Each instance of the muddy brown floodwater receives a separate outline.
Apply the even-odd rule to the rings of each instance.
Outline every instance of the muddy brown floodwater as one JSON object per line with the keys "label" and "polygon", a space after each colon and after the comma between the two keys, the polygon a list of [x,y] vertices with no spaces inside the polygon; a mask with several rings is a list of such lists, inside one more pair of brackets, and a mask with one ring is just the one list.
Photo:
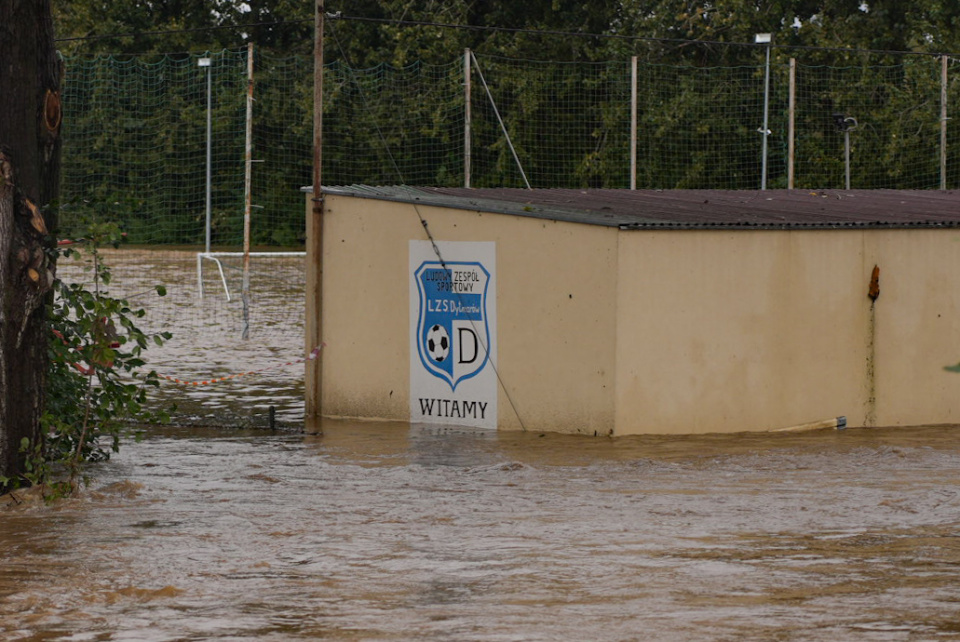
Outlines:
{"label": "muddy brown floodwater", "polygon": [[[146,355],[150,367],[182,380],[211,380],[269,367],[267,372],[197,387],[165,383],[160,396],[181,406],[173,420],[195,427],[151,429],[143,442],[127,442],[112,460],[90,470],[95,477],[82,496],[47,506],[28,493],[0,501],[0,640],[71,641],[292,640],[609,641],[634,640],[960,640],[960,426],[836,431],[801,434],[598,438],[433,428],[384,423],[324,422],[322,435],[236,429],[261,424],[271,406],[283,428],[303,426],[303,366],[274,367],[303,356],[303,260],[261,259],[252,277],[247,340],[234,266],[226,265],[230,302],[214,265],[204,268],[205,299],[197,297],[196,251],[138,249],[108,252],[116,293],[148,308],[144,329],[174,331],[174,339]],[[61,275],[83,279],[81,266],[62,263]],[[150,294],[159,282],[170,291],[162,300]]]}
{"label": "muddy brown floodwater", "polygon": [[81,497],[48,506],[28,501],[0,506],[0,640],[533,640],[960,640],[960,428],[854,429],[806,434],[596,438],[328,421],[322,435],[167,428],[154,430],[140,443],[127,443],[113,460],[97,467],[91,486]]}
{"label": "muddy brown floodwater", "polygon": [[[170,332],[173,337],[161,347],[151,344],[144,355],[149,367],[160,374],[187,382],[217,381],[207,385],[183,385],[165,380],[159,395],[165,403],[179,406],[173,416],[176,423],[231,427],[269,425],[269,409],[273,407],[277,422],[287,427],[302,426],[304,399],[303,385],[304,365],[283,365],[305,357],[311,348],[304,347],[305,266],[303,257],[257,257],[251,260],[250,289],[246,311],[241,294],[242,276],[240,257],[222,257],[223,281],[216,263],[202,262],[205,297],[199,298],[196,250],[161,248],[127,248],[101,251],[113,277],[107,290],[111,296],[128,299],[134,308],[143,308],[147,315],[136,323],[146,332]],[[58,276],[67,282],[85,283],[92,290],[91,272],[84,261],[63,257],[58,264]],[[158,298],[154,287],[164,285],[167,295]],[[250,371],[261,371],[255,375],[243,375]]]}

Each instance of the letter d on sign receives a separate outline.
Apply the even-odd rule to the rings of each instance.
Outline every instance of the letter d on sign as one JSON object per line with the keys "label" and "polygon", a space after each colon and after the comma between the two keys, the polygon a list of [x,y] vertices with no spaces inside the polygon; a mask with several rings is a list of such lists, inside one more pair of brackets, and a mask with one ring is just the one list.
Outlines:
{"label": "letter d on sign", "polygon": [[[479,343],[478,338],[475,332],[468,328],[458,328],[458,339],[459,363],[463,364],[467,364],[475,362],[479,353]],[[469,343],[464,337],[465,333],[469,335],[470,339]],[[465,358],[470,353],[470,359]]]}

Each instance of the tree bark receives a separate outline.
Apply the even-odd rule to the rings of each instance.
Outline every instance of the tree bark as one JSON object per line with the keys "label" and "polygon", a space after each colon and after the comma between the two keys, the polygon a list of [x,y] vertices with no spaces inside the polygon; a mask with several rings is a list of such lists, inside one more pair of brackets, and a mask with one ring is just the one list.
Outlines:
{"label": "tree bark", "polygon": [[39,435],[47,361],[48,334],[45,305],[50,299],[55,270],[54,241],[52,234],[56,224],[55,209],[59,181],[61,108],[59,90],[61,66],[56,54],[49,0],[0,0],[0,476],[13,477],[23,471],[24,457],[19,448],[24,437],[35,443]]}

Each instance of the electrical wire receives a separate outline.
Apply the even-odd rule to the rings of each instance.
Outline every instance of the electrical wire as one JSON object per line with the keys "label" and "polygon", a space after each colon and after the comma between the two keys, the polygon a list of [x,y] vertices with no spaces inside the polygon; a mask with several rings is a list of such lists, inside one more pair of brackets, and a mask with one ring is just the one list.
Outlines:
{"label": "electrical wire", "polygon": [[[324,14],[327,21],[360,22],[410,27],[423,27],[491,33],[544,35],[565,38],[593,38],[689,46],[693,45],[760,48],[767,47],[778,50],[815,51],[854,54],[907,55],[939,57],[943,56],[960,57],[960,53],[950,52],[932,52],[874,49],[857,49],[846,47],[831,47],[769,43],[740,42],[657,37],[609,33],[595,33],[529,28],[519,28],[445,23],[428,21],[344,15],[340,12]],[[237,30],[268,26],[297,25],[314,22],[313,18],[268,21],[230,25],[217,25],[205,27],[132,32],[56,38],[55,42],[77,42],[109,39],[158,36],[185,33],[199,33],[228,30]]]}
{"label": "electrical wire", "polygon": [[265,26],[278,26],[291,24],[312,23],[314,19],[299,19],[301,20],[269,21],[229,25],[218,25],[203,27],[130,32],[58,38],[55,38],[55,42],[76,42],[126,38],[159,36],[185,33],[202,33],[229,30],[237,30]]}
{"label": "electrical wire", "polygon": [[462,25],[436,22],[355,16],[345,16],[338,13],[329,17],[336,20],[377,23],[407,26],[431,27],[495,33],[548,35],[564,38],[593,38],[684,45],[703,45],[733,47],[745,47],[796,50],[827,51],[849,53],[895,54],[908,55],[943,56],[956,56],[960,54],[947,52],[928,52],[870,49],[853,49],[846,47],[830,47],[764,43],[672,38],[606,33],[591,33],[579,31],[567,31],[543,29],[515,28],[475,25]]}

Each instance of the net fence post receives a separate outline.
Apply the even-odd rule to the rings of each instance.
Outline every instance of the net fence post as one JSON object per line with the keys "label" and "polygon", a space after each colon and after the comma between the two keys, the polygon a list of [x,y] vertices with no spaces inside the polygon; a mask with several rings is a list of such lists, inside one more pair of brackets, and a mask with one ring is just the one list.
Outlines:
{"label": "net fence post", "polygon": [[471,63],[470,59],[471,53],[469,48],[465,50],[463,63],[464,83],[464,97],[465,107],[464,116],[465,120],[464,133],[464,187],[471,188],[471,156],[472,152],[471,145],[471,120],[472,116],[471,109]]}
{"label": "net fence post", "polygon": [[631,61],[631,97],[630,152],[630,190],[636,190],[637,168],[637,120],[638,98],[638,56],[632,56]]}
{"label": "net fence post", "polygon": [[[206,57],[206,64],[206,135],[205,197],[205,250],[208,254],[211,250],[212,203],[212,57]],[[201,65],[204,59],[200,59]]]}
{"label": "net fence post", "polygon": [[250,234],[252,190],[252,133],[254,78],[254,45],[251,41],[247,47],[247,84],[245,138],[244,210],[243,243],[243,273],[241,293],[243,308],[243,324],[242,339],[248,339],[250,326],[249,311]]}
{"label": "net fence post", "polygon": [[767,190],[768,149],[769,141],[769,105],[770,83],[771,33],[756,34],[755,42],[759,44],[765,44],[765,59],[763,113],[763,123],[761,131],[762,141],[761,160],[762,164],[761,177],[761,190]]}
{"label": "net fence post", "polygon": [[948,55],[941,55],[941,85],[940,108],[940,190],[947,190],[947,135],[948,105]]}
{"label": "net fence post", "polygon": [[796,152],[795,133],[796,99],[796,58],[790,58],[789,63],[788,130],[787,180],[789,191],[795,188],[795,153]]}

